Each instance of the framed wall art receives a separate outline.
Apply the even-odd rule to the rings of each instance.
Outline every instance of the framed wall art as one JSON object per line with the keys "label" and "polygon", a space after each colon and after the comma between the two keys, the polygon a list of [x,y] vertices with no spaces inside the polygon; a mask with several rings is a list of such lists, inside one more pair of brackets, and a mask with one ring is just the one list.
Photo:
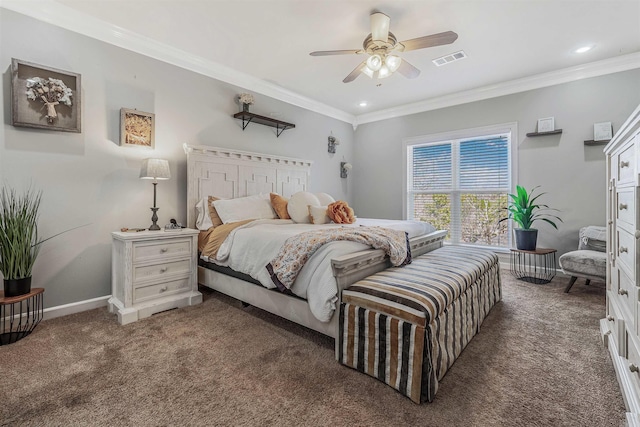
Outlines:
{"label": "framed wall art", "polygon": [[594,123],[594,141],[606,141],[612,139],[612,122],[604,122],[600,123]]}
{"label": "framed wall art", "polygon": [[16,126],[81,133],[81,74],[56,69],[12,58],[11,72],[12,76],[11,90],[12,94],[12,125]]}
{"label": "framed wall art", "polygon": [[538,133],[551,132],[555,130],[554,117],[547,117],[549,118],[544,118],[538,119],[538,124],[537,131]]}
{"label": "framed wall art", "polygon": [[120,142],[120,146],[143,147],[154,149],[155,145],[155,114],[142,112],[134,109],[121,108],[120,131],[121,129]]}

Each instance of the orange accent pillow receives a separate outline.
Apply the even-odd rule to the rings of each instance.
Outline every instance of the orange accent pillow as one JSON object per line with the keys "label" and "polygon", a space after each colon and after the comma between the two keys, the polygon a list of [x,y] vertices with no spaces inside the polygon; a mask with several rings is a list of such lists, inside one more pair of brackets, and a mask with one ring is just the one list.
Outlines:
{"label": "orange accent pillow", "polygon": [[343,201],[336,201],[336,202],[329,204],[327,208],[327,216],[334,222],[338,224],[350,224],[355,222],[355,217],[353,209],[349,207],[347,203]]}
{"label": "orange accent pillow", "polygon": [[285,198],[275,193],[270,193],[270,198],[271,204],[276,213],[280,219],[291,219],[287,211],[288,199]]}
{"label": "orange accent pillow", "polygon": [[218,214],[213,204],[213,202],[217,200],[221,200],[222,199],[212,196],[208,196],[208,209],[209,213],[213,226],[213,227],[217,227],[223,224],[223,223]]}

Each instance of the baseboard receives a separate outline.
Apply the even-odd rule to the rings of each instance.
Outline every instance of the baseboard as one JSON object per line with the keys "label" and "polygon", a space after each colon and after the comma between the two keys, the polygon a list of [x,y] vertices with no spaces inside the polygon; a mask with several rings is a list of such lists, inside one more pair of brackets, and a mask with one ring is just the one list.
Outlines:
{"label": "baseboard", "polygon": [[93,309],[107,306],[107,302],[111,295],[81,301],[43,309],[43,320],[51,319],[63,316],[77,313]]}

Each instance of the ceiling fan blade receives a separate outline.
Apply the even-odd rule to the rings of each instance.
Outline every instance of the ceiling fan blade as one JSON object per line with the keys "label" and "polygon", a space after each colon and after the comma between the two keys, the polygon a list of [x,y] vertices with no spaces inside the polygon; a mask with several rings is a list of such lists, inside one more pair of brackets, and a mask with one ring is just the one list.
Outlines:
{"label": "ceiling fan blade", "polygon": [[412,79],[418,77],[420,73],[420,70],[415,67],[406,61],[407,60],[402,59],[402,61],[397,71],[407,78]]}
{"label": "ceiling fan blade", "polygon": [[310,53],[311,56],[322,56],[337,55],[352,54],[356,54],[363,53],[363,51],[361,50],[332,50],[330,51],[315,51]]}
{"label": "ceiling fan blade", "polygon": [[354,80],[361,74],[362,70],[362,68],[366,65],[366,61],[364,61],[358,65],[352,72],[343,79],[343,83],[348,83]]}
{"label": "ceiling fan blade", "polygon": [[450,44],[454,42],[458,37],[456,33],[452,31],[445,32],[417,38],[401,42],[400,45],[403,45],[397,50],[403,51],[407,51],[443,45]]}
{"label": "ceiling fan blade", "polygon": [[372,40],[377,41],[387,42],[388,38],[389,29],[390,17],[380,12],[377,12],[370,15],[371,28]]}

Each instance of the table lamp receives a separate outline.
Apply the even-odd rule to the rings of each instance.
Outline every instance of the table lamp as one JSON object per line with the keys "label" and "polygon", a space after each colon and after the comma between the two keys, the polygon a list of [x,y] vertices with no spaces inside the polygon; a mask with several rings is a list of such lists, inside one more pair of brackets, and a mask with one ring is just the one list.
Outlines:
{"label": "table lamp", "polygon": [[149,230],[160,230],[160,227],[156,223],[158,219],[157,212],[159,208],[156,207],[156,192],[157,180],[165,180],[171,177],[168,160],[160,159],[143,159],[139,177],[142,179],[153,179],[154,192],[153,199],[153,207],[149,209],[153,211],[152,218],[152,224],[149,228]]}

